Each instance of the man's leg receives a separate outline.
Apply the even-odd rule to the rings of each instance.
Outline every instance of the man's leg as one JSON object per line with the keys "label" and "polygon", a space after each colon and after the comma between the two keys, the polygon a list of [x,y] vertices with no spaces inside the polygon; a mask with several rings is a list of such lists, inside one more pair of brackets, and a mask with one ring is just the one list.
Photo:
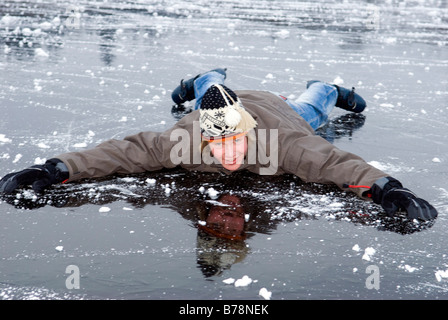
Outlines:
{"label": "man's leg", "polygon": [[202,98],[208,89],[213,85],[217,84],[222,85],[224,84],[225,76],[224,74],[214,71],[210,71],[200,76],[194,80],[194,92],[196,101],[195,104],[195,110],[199,109],[201,104]]}
{"label": "man's leg", "polygon": [[[187,101],[191,101],[198,98],[202,98],[202,97],[205,92],[211,85],[216,84],[223,84],[223,82],[226,77],[226,68],[218,68],[207,72],[203,74],[200,74],[190,79],[186,80],[182,79],[180,85],[175,88],[172,93],[172,100],[178,105],[180,105]],[[198,87],[196,89],[195,82],[200,79]],[[196,103],[196,108],[198,108],[200,104]]]}
{"label": "man's leg", "polygon": [[315,130],[326,123],[328,116],[335,106],[338,96],[337,88],[335,86],[322,82],[315,82],[309,86],[309,87],[295,102],[288,100],[290,99],[285,100],[296,112],[308,122],[311,126]]}

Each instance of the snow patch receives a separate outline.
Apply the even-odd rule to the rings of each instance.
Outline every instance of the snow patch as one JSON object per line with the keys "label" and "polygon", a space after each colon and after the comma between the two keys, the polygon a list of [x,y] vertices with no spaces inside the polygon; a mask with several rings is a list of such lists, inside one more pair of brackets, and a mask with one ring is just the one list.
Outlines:
{"label": "snow patch", "polygon": [[45,58],[49,57],[49,54],[41,48],[36,48],[35,51],[34,50],[36,56],[39,57]]}
{"label": "snow patch", "polygon": [[49,149],[50,147],[50,146],[42,142],[41,142],[37,144],[38,147],[44,149]]}
{"label": "snow patch", "polygon": [[272,295],[272,292],[268,291],[267,289],[263,287],[263,288],[260,289],[259,294],[262,297],[266,300],[270,300]]}
{"label": "snow patch", "polygon": [[444,271],[442,270],[438,270],[435,272],[435,276],[438,282],[441,282],[442,280],[443,279],[448,278],[448,269]]}
{"label": "snow patch", "polygon": [[208,188],[207,190],[207,194],[208,194],[210,198],[215,199],[217,198],[219,193],[215,189],[211,187],[212,188]]}
{"label": "snow patch", "polygon": [[344,80],[339,76],[338,76],[333,80],[333,84],[338,85],[342,85],[344,84]]}
{"label": "snow patch", "polygon": [[72,146],[75,148],[83,148],[87,147],[87,143],[83,142],[79,143],[76,143]]}
{"label": "snow patch", "polygon": [[146,183],[150,185],[155,185],[156,183],[156,179],[148,178],[147,180],[146,178]]}
{"label": "snow patch", "polygon": [[241,278],[236,280],[234,284],[236,288],[237,287],[244,287],[249,285],[254,281],[251,278],[246,275],[245,275]]}
{"label": "snow patch", "polygon": [[22,154],[17,154],[14,159],[13,162],[13,163],[17,163],[22,157]]}
{"label": "snow patch", "polygon": [[374,255],[376,251],[375,249],[371,247],[367,247],[364,252],[364,254],[362,258],[362,259],[367,261],[371,261],[372,256]]}
{"label": "snow patch", "polygon": [[5,134],[0,134],[0,143],[10,143],[13,141],[10,139],[5,137]]}
{"label": "snow patch", "polygon": [[226,278],[228,279],[224,279],[222,282],[226,284],[232,284],[236,281],[235,280],[234,278]]}
{"label": "snow patch", "polygon": [[37,165],[41,165],[45,164],[46,160],[46,158],[42,158],[38,157],[34,160],[34,164]]}

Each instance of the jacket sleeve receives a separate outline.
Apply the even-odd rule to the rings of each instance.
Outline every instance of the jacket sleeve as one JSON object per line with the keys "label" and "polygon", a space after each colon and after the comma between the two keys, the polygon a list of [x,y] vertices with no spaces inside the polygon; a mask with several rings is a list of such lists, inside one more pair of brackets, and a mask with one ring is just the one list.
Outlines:
{"label": "jacket sleeve", "polygon": [[[284,170],[289,173],[295,174],[303,180],[308,182],[325,183],[323,184],[331,183],[335,184],[342,189],[346,189],[355,192],[358,196],[363,197],[363,193],[368,190],[373,185],[375,181],[382,177],[389,175],[370,165],[360,157],[356,155],[339,149],[321,137],[314,135],[298,136],[288,143],[289,147],[282,151],[282,155],[283,159],[282,164]],[[348,188],[346,186],[357,186]]]}
{"label": "jacket sleeve", "polygon": [[69,181],[72,181],[84,178],[95,178],[107,176],[116,173],[123,173],[127,174],[158,170],[164,168],[171,168],[176,166],[170,159],[170,150],[174,142],[170,141],[169,132],[158,133],[156,132],[142,132],[135,135],[129,136],[121,140],[109,140],[100,144],[92,149],[78,152],[73,152],[62,154],[56,157],[64,162],[69,170]]}

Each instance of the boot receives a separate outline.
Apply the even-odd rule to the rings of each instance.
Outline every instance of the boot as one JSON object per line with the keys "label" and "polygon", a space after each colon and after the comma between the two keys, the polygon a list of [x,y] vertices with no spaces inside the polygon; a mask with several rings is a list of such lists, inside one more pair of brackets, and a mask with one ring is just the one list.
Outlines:
{"label": "boot", "polygon": [[[351,112],[360,113],[366,108],[366,103],[364,99],[359,95],[355,91],[354,87],[350,90],[346,88],[338,86],[333,84],[333,86],[337,88],[338,96],[335,106]],[[307,81],[307,88],[313,84],[317,82],[322,82],[317,80]]]}
{"label": "boot", "polygon": [[[199,74],[196,76],[192,78],[185,81],[182,78],[180,85],[173,90],[172,95],[172,100],[177,104],[181,104],[187,101],[191,101],[195,99],[194,88],[194,81],[201,76],[205,74],[206,73],[202,74]],[[219,69],[214,69],[207,72],[205,73],[212,72],[217,72],[225,76],[226,78],[226,68],[222,69],[223,68],[217,68]]]}
{"label": "boot", "polygon": [[357,113],[361,113],[366,107],[366,103],[364,99],[354,91],[356,90],[353,86],[351,90],[335,85],[338,91],[338,98],[335,106],[345,110]]}

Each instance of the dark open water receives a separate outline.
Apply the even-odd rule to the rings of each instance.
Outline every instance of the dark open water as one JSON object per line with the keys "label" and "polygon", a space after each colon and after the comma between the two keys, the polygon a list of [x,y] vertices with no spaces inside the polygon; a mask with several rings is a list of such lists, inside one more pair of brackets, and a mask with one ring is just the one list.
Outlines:
{"label": "dark open water", "polygon": [[[387,219],[379,208],[331,187],[304,183],[293,177],[260,177],[241,172],[229,177],[180,171],[170,171],[58,186],[39,199],[28,189],[0,199],[0,299],[264,299],[258,294],[263,287],[272,294],[271,299],[446,299],[448,295],[448,253],[446,249],[448,202],[447,165],[448,99],[448,10],[446,1],[209,1],[39,1],[7,1],[0,3],[0,176],[40,163],[58,154],[92,147],[109,138],[119,139],[142,130],[162,131],[172,125],[180,115],[172,112],[171,92],[182,79],[216,67],[227,67],[229,88],[273,90],[294,99],[303,91],[307,80],[318,79],[356,87],[370,105],[362,116],[354,117],[336,109],[329,125],[319,132],[339,147],[355,153],[394,176],[437,207],[440,215],[434,224],[424,225],[402,219]],[[226,241],[207,236],[197,226],[212,206],[230,195],[244,207],[246,240]],[[240,287],[222,281],[249,277],[253,282]],[[79,288],[69,288],[68,281],[79,273]],[[372,267],[379,277],[371,283]]]}

